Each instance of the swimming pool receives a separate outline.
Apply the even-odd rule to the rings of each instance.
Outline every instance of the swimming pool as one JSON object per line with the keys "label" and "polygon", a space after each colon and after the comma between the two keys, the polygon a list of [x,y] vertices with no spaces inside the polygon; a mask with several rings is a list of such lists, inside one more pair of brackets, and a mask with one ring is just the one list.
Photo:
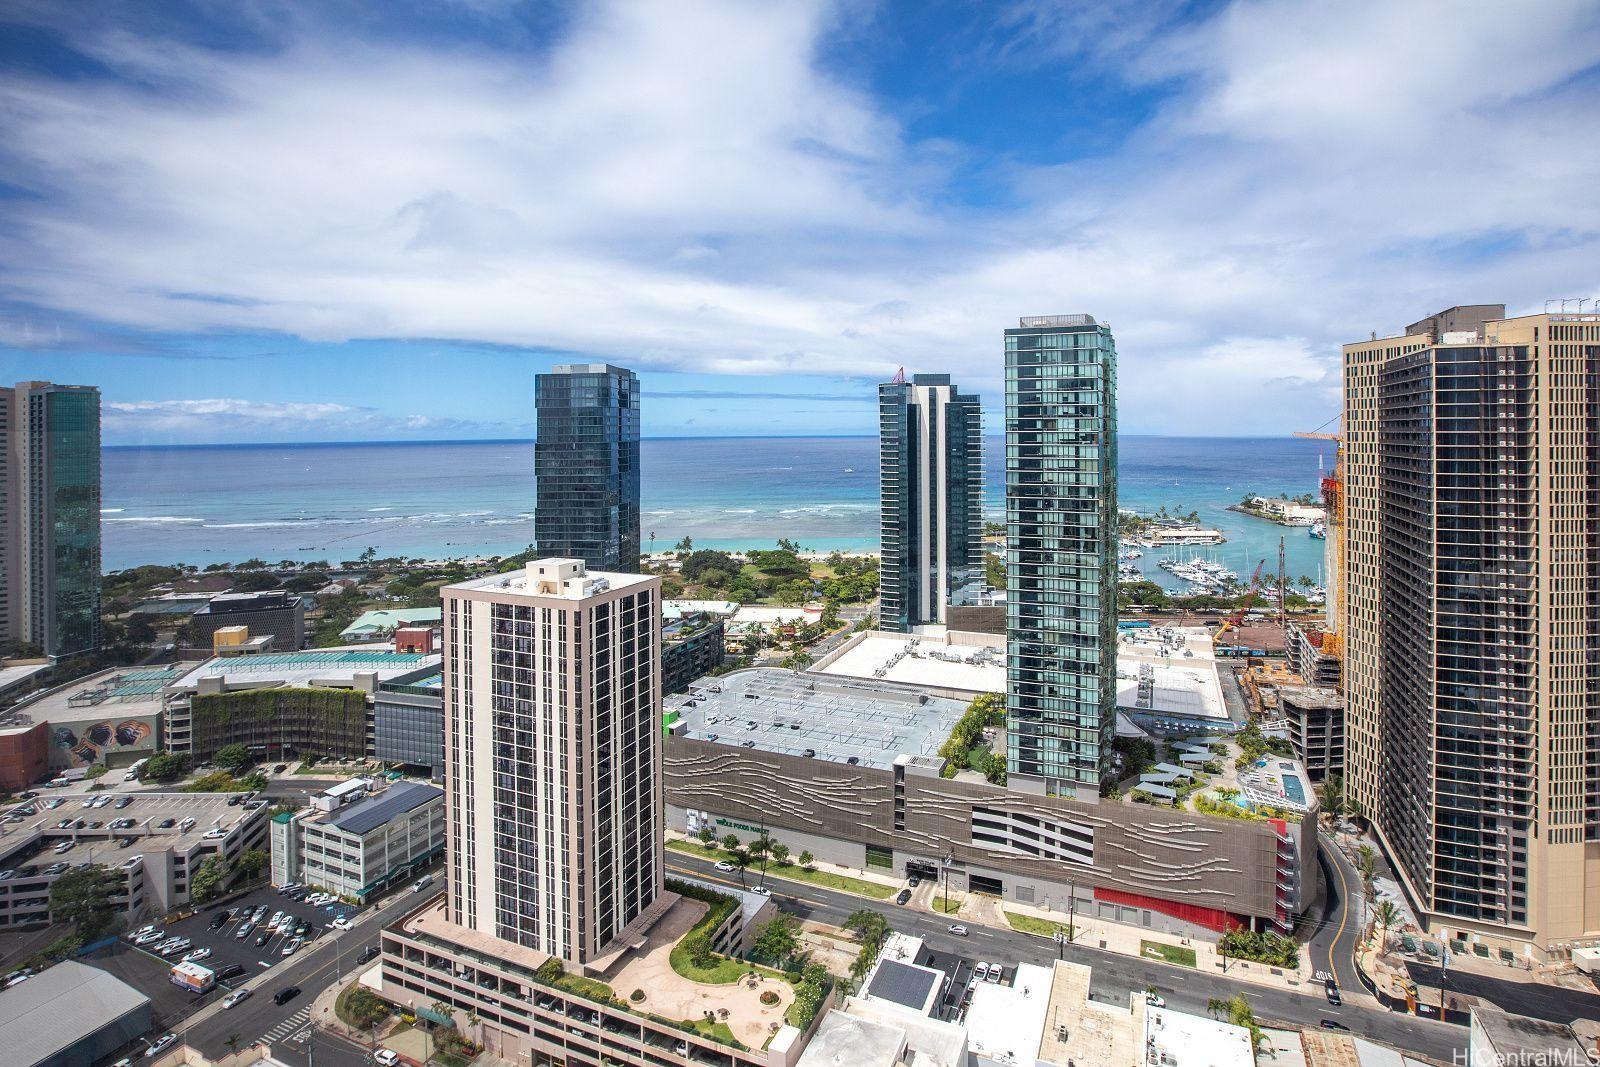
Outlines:
{"label": "swimming pool", "polygon": [[1291,802],[1302,806],[1306,806],[1307,796],[1304,785],[1299,775],[1293,772],[1293,764],[1280,764],[1281,779],[1285,796]]}

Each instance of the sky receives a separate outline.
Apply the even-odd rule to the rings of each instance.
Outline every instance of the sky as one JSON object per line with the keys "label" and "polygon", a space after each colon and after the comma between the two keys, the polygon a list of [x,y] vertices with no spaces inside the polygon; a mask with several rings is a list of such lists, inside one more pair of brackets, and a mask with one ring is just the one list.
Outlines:
{"label": "sky", "polygon": [[1586,0],[1533,0],[1520,8],[1428,0],[832,3],[825,0],[278,2],[271,0],[99,0],[93,5],[10,0],[0,12],[0,380],[43,379],[101,386],[108,444],[531,437],[533,375],[559,362],[606,360],[640,372],[646,436],[875,433],[875,385],[898,370],[946,373],[984,398],[988,430],[1001,428],[1004,329],[1022,315],[1086,312],[1111,325],[1117,344],[1122,432],[1246,436],[1318,427],[1338,412],[1338,346],[1458,303],[1505,302],[1514,313],[1542,310],[1548,299],[1600,296],[1600,140],[1589,132],[1600,101],[1600,6]]}

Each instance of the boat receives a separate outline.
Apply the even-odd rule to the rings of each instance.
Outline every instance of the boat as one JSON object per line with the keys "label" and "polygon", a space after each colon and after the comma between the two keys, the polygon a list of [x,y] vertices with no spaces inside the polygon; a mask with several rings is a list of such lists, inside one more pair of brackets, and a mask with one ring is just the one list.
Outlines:
{"label": "boat", "polygon": [[1314,539],[1326,539],[1326,526],[1325,522],[1319,521],[1311,524],[1308,530],[1308,535]]}

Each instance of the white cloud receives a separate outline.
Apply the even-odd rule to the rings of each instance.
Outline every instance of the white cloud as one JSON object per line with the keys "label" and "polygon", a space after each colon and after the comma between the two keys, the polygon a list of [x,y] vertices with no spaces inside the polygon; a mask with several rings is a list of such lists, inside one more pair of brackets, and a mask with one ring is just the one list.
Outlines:
{"label": "white cloud", "polygon": [[406,437],[442,430],[483,430],[485,425],[421,414],[394,417],[366,408],[331,402],[264,402],[230,398],[110,401],[103,403],[103,426],[108,436],[139,440],[156,440],[167,437],[197,440],[233,440],[246,431],[276,440],[326,439],[330,435],[371,436],[389,433]]}
{"label": "white cloud", "polygon": [[[1533,17],[1440,2],[1237,0],[1198,26],[1175,30],[1166,3],[1099,35],[1098,77],[1124,75],[1172,93],[1161,111],[1115,155],[1015,172],[1024,206],[1000,214],[950,207],[949,144],[916,145],[873,99],[821,71],[816,54],[839,13],[820,0],[762,3],[617,1],[591,9],[546,57],[353,41],[305,31],[280,52],[218,52],[109,34],[86,42],[107,65],[155,84],[0,80],[0,165],[43,198],[0,206],[10,224],[0,244],[11,299],[96,320],[158,331],[269,330],[318,339],[443,337],[579,351],[643,367],[741,373],[889,374],[898,366],[949,370],[998,396],[1000,330],[1021,314],[1088,310],[1118,331],[1123,426],[1141,430],[1285,429],[1332,413],[1335,345],[1456,302],[1505,299],[1522,308],[1600,288],[1600,205],[1591,194],[1600,148],[1577,124],[1600,100],[1580,74],[1600,46],[1593,5],[1551,0]],[[1006,22],[1068,52],[1093,22],[1048,3],[1018,3]],[[307,416],[320,421],[363,418],[360,411]],[[220,418],[227,414],[167,411],[165,417]]]}

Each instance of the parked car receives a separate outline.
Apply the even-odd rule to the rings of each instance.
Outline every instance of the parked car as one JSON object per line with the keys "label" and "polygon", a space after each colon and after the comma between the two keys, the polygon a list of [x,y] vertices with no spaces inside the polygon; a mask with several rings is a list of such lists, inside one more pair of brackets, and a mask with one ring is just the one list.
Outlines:
{"label": "parked car", "polygon": [[997,983],[1001,981],[1003,976],[1004,970],[1001,964],[995,963],[991,963],[989,971],[987,981],[991,983]]}
{"label": "parked car", "polygon": [[276,931],[269,927],[262,928],[260,934],[255,938],[254,945],[257,947],[263,947],[272,939]]}
{"label": "parked car", "polygon": [[231,1009],[250,997],[252,994],[251,990],[247,988],[241,988],[231,993],[223,1000],[221,1005],[223,1009]]}
{"label": "parked car", "polygon": [[212,954],[212,950],[207,947],[201,947],[192,950],[184,954],[182,958],[184,962],[197,962],[209,958]]}
{"label": "parked car", "polygon": [[238,977],[244,974],[246,969],[242,965],[234,964],[226,967],[216,972],[215,976],[218,981],[228,981]]}
{"label": "parked car", "polygon": [[238,928],[234,936],[238,939],[242,940],[248,937],[255,929],[255,924],[250,921],[244,921]]}
{"label": "parked car", "polygon": [[979,961],[974,968],[974,980],[978,982],[984,982],[988,979],[989,966],[987,962]]}
{"label": "parked car", "polygon": [[380,1048],[374,1052],[373,1057],[374,1062],[384,1067],[395,1067],[399,1061],[399,1057],[397,1053],[390,1049],[386,1048]]}
{"label": "parked car", "polygon": [[1162,997],[1153,992],[1146,992],[1146,998],[1147,1004],[1156,1008],[1166,1008],[1166,1003]]}
{"label": "parked car", "polygon": [[1324,1029],[1342,1031],[1348,1031],[1349,1027],[1335,1020],[1324,1019],[1319,1021],[1319,1026]]}
{"label": "parked car", "polygon": [[225,909],[216,914],[209,924],[208,928],[214,931],[219,929],[228,922],[231,916],[231,910]]}
{"label": "parked car", "polygon": [[116,799],[114,807],[118,809],[124,809],[128,807],[134,802],[134,798],[126,796]]}
{"label": "parked car", "polygon": [[294,937],[285,944],[282,950],[281,954],[286,957],[294,954],[302,945],[304,939],[299,937]]}
{"label": "parked car", "polygon": [[177,1042],[176,1034],[168,1033],[149,1046],[146,1053],[149,1058],[155,1058],[172,1046]]}
{"label": "parked car", "polygon": [[276,1005],[282,1006],[302,993],[300,988],[296,986],[286,986],[277,991],[274,995],[274,1001]]}
{"label": "parked car", "polygon": [[347,917],[341,916],[333,919],[330,925],[337,930],[349,930],[353,928],[353,924]]}

